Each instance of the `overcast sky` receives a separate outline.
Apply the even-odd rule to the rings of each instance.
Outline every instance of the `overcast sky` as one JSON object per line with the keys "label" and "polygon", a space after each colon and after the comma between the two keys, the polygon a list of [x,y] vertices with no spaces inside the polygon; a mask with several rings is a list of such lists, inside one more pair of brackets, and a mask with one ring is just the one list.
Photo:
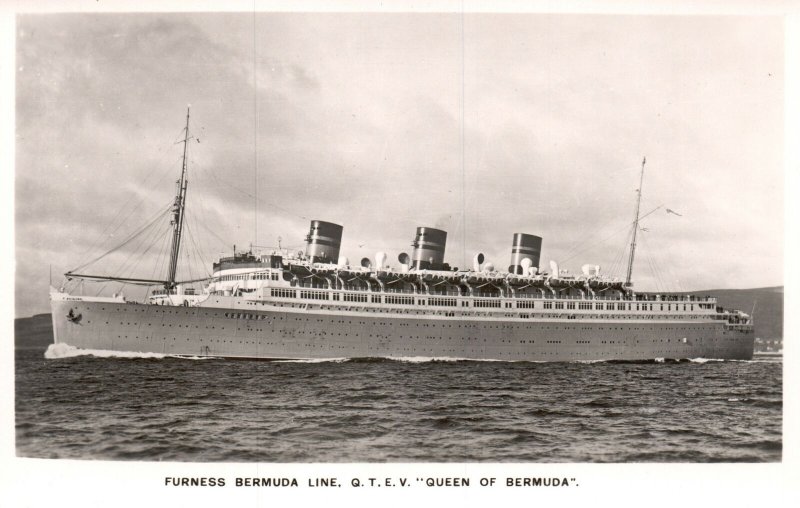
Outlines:
{"label": "overcast sky", "polygon": [[[180,166],[180,135],[191,103],[193,141],[190,148],[187,249],[189,261],[210,261],[235,244],[301,246],[311,218],[344,225],[343,254],[354,261],[384,249],[392,260],[410,248],[416,226],[437,226],[449,232],[446,260],[461,268],[479,250],[499,268],[509,265],[511,235],[520,231],[543,236],[542,266],[552,259],[577,272],[583,263],[600,264],[606,272],[624,277],[624,251],[633,215],[642,157],[647,156],[642,214],[664,205],[644,220],[633,279],[640,290],[683,290],[783,285],[783,27],[781,18],[501,14],[98,14],[24,15],[18,17],[16,103],[16,315],[47,312],[48,265],[58,285],[61,274],[104,252],[150,219],[170,201]],[[123,251],[86,269],[111,270],[124,262],[128,276],[150,276],[160,266],[163,241],[154,237],[154,246],[137,266],[138,251]]]}

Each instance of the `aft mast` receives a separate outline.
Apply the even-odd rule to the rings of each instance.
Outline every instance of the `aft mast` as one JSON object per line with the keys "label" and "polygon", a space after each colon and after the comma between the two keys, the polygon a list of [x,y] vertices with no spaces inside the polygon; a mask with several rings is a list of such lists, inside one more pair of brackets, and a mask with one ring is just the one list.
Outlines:
{"label": "aft mast", "polygon": [[187,148],[189,137],[189,128],[190,108],[187,106],[187,111],[182,163],[182,170],[180,179],[177,182],[177,192],[172,209],[173,217],[171,221],[173,228],[173,233],[168,278],[164,285],[167,292],[176,286],[175,282],[178,258],[179,256],[186,197],[187,187],[188,182],[186,178],[187,172]]}
{"label": "aft mast", "polygon": [[632,242],[631,244],[626,277],[625,286],[629,288],[632,284],[631,282],[632,270],[636,246],[636,239],[639,226],[639,220],[640,206],[642,194],[642,190],[644,169],[646,161],[646,157],[643,157],[640,178],[640,185],[637,191],[638,193],[633,230]]}

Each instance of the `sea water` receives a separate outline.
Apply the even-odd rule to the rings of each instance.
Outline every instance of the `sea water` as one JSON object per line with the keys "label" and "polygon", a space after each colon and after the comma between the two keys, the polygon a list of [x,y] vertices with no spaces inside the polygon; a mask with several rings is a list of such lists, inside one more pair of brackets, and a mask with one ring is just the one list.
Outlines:
{"label": "sea water", "polygon": [[782,362],[780,357],[740,361],[537,363],[418,358],[275,362],[181,357],[76,350],[63,346],[44,349],[16,349],[16,450],[20,457],[163,461],[356,462],[777,462],[782,458]]}

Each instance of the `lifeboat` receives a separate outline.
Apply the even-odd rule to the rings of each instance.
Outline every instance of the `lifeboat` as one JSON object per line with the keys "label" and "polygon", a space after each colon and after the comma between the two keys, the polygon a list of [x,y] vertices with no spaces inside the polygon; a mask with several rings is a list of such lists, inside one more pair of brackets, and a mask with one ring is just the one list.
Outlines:
{"label": "lifeboat", "polygon": [[290,273],[295,275],[299,277],[307,277],[313,274],[309,266],[302,264],[289,264],[287,268]]}
{"label": "lifeboat", "polygon": [[589,287],[593,290],[607,290],[611,289],[615,290],[624,291],[624,285],[622,281],[614,280],[590,279],[588,282]]}
{"label": "lifeboat", "polygon": [[519,287],[533,285],[540,279],[533,277],[527,277],[519,275],[510,274],[506,279],[506,281],[510,286],[515,287]]}

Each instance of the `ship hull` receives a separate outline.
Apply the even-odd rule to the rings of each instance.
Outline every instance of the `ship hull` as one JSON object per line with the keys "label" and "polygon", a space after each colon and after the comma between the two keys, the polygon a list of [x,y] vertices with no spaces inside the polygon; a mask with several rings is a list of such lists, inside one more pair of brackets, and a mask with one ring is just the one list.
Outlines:
{"label": "ship hull", "polygon": [[669,321],[574,319],[468,318],[464,317],[416,316],[388,313],[374,314],[312,310],[302,306],[282,308],[229,298],[220,298],[201,306],[183,307],[107,302],[52,300],[54,341],[85,349],[198,356],[269,359],[300,359],[386,357],[424,357],[511,361],[577,361],[709,358],[746,360],[752,358],[754,337],[751,327],[733,329],[718,321]]}

